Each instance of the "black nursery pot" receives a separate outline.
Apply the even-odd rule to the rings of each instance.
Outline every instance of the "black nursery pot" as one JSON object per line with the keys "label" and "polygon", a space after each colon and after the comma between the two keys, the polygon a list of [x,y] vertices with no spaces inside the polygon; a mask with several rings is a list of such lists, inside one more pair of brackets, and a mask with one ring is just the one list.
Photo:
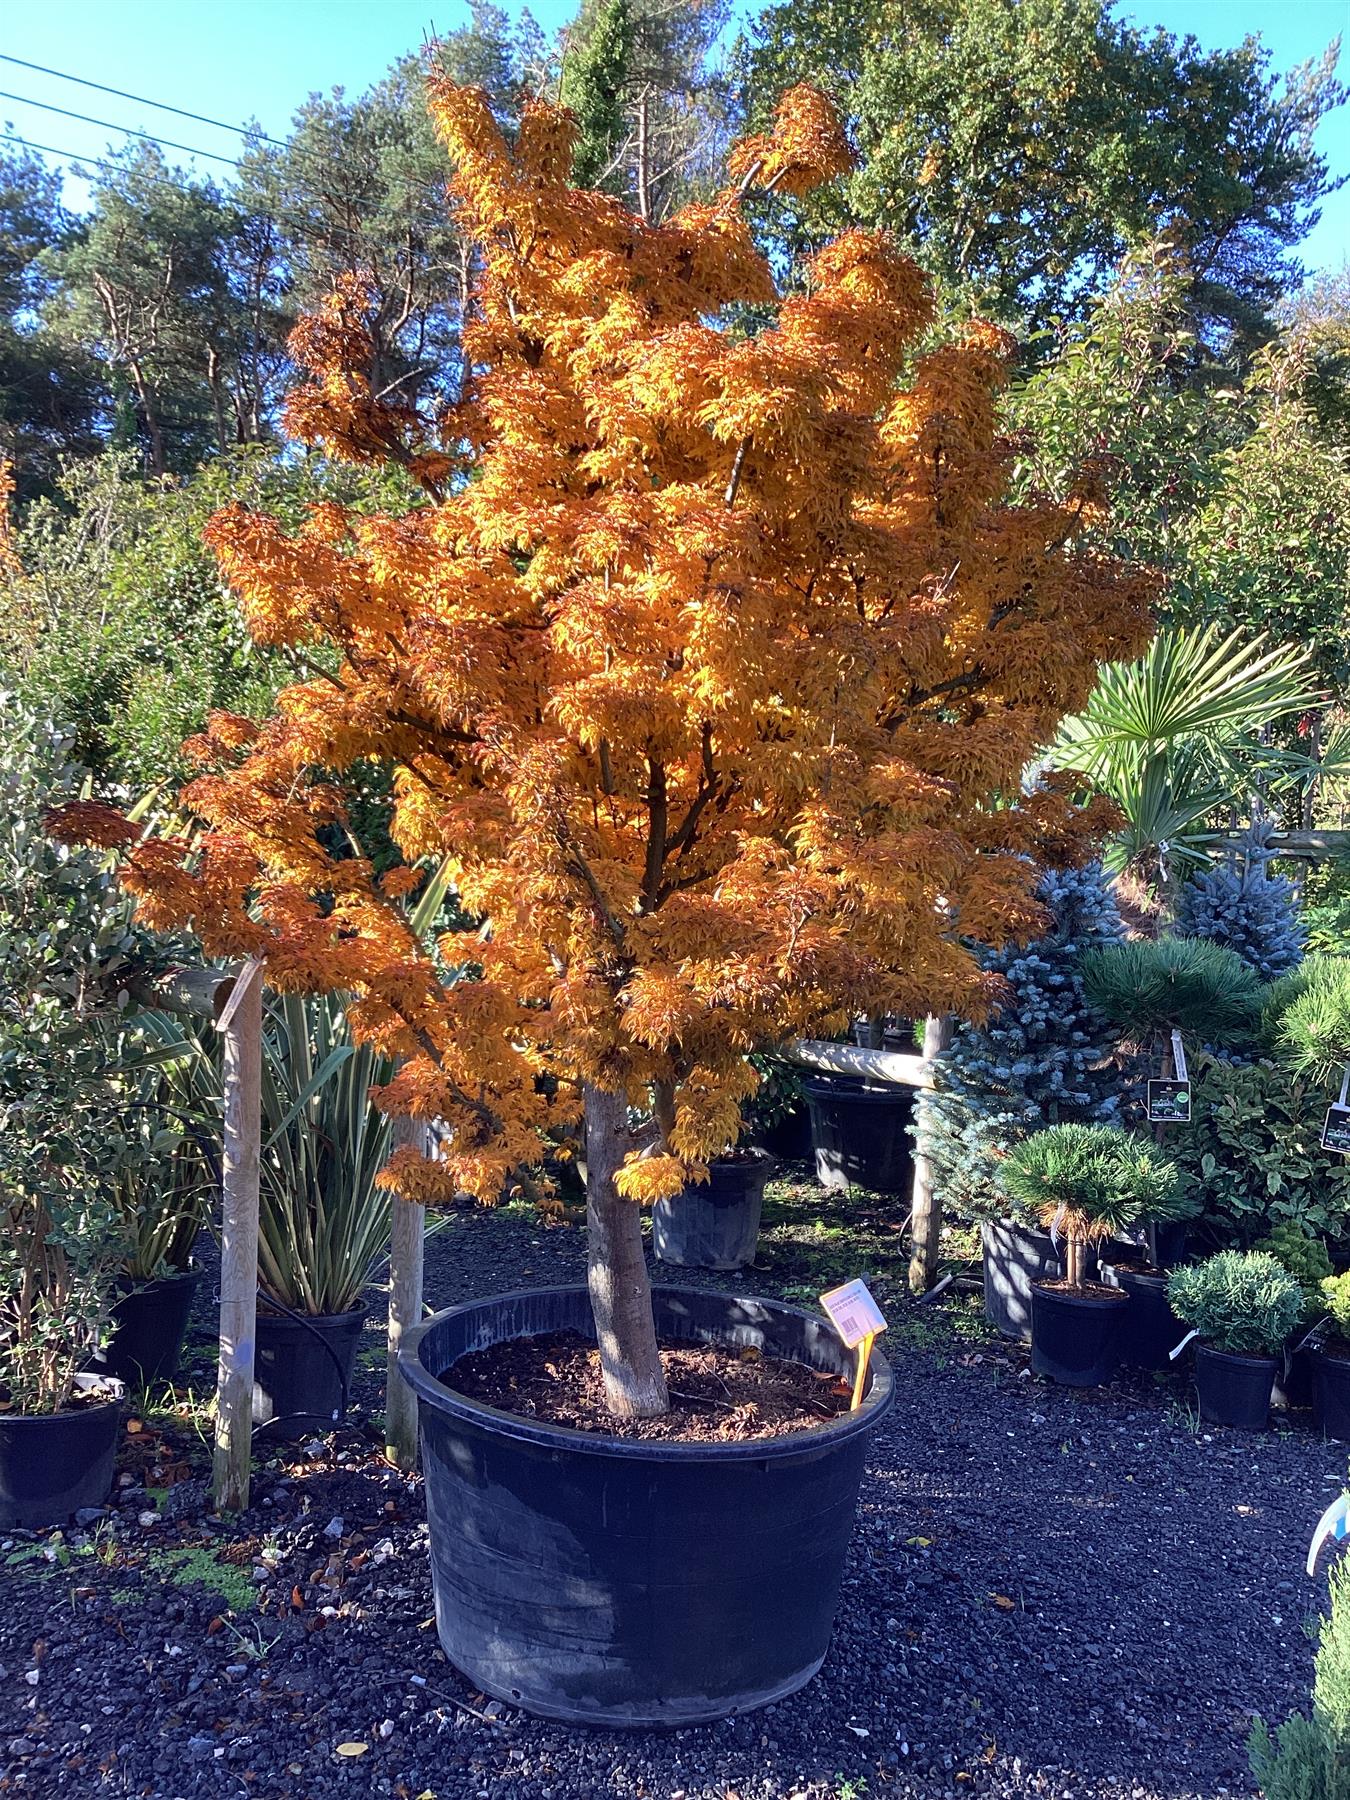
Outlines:
{"label": "black nursery pot", "polygon": [[65,1412],[38,1416],[0,1415],[0,1529],[41,1527],[62,1524],[81,1508],[103,1505],[111,1486],[117,1441],[124,1410],[120,1383],[92,1374],[76,1375],[76,1388],[86,1393],[105,1387],[113,1394],[105,1403],[89,1402]]}
{"label": "black nursery pot", "polygon": [[1334,1355],[1319,1347],[1310,1353],[1313,1415],[1314,1426],[1326,1436],[1339,1441],[1350,1442],[1350,1357]]}
{"label": "black nursery pot", "polygon": [[1053,1289],[1036,1282],[1031,1289],[1032,1369],[1064,1385],[1076,1387],[1098,1386],[1110,1381],[1116,1372],[1120,1331],[1131,1301],[1120,1291],[1106,1288],[1081,1290]]}
{"label": "black nursery pot", "polygon": [[1003,1335],[1027,1342],[1031,1336],[1031,1294],[1034,1281],[1058,1279],[1062,1272],[1061,1257],[1049,1233],[1009,1220],[981,1222],[985,1316]]}
{"label": "black nursery pot", "polygon": [[1245,1430],[1264,1430],[1267,1424],[1274,1380],[1278,1364],[1274,1356],[1257,1356],[1226,1352],[1209,1345],[1199,1344],[1196,1351],[1195,1369],[1200,1417],[1206,1421]]}
{"label": "black nursery pot", "polygon": [[868,1082],[864,1077],[831,1073],[813,1073],[804,1083],[810,1113],[817,1179],[827,1188],[845,1192],[854,1182],[883,1194],[909,1193],[913,1177],[911,1144],[908,1130],[913,1108],[913,1089],[898,1085]]}
{"label": "black nursery pot", "polygon": [[108,1345],[94,1365],[136,1387],[173,1378],[178,1367],[192,1304],[202,1273],[194,1268],[141,1284],[127,1292],[113,1308],[113,1330]]}
{"label": "black nursery pot", "polygon": [[766,1151],[751,1146],[736,1156],[710,1162],[708,1182],[689,1185],[676,1197],[657,1201],[652,1209],[653,1245],[656,1256],[664,1263],[717,1270],[736,1270],[754,1262],[765,1184],[778,1165]]}
{"label": "black nursery pot", "polygon": [[[437,1625],[444,1653],[481,1690],[539,1716],[590,1724],[678,1727],[750,1710],[792,1694],[815,1674],[828,1647],[868,1439],[894,1398],[890,1367],[874,1352],[867,1392],[859,1410],[782,1437],[722,1443],[622,1439],[521,1418],[458,1394],[439,1380],[463,1354],[513,1339],[568,1329],[595,1338],[586,1289],[562,1286],[475,1301],[439,1314],[404,1336],[398,1365],[418,1397]],[[848,1379],[855,1361],[826,1322],[780,1302],[661,1287],[653,1295],[661,1340],[751,1347]]]}
{"label": "black nursery pot", "polygon": [[1118,1341],[1119,1359],[1124,1365],[1151,1370],[1162,1370],[1171,1367],[1170,1353],[1185,1335],[1185,1327],[1172,1311],[1167,1298],[1167,1277],[1165,1273],[1122,1262],[1102,1264],[1102,1279],[1108,1285],[1118,1288],[1129,1296],[1129,1306],[1125,1308]]}
{"label": "black nursery pot", "polygon": [[364,1306],[342,1314],[296,1317],[265,1311],[261,1296],[256,1327],[255,1374],[252,1409],[253,1425],[275,1441],[291,1441],[331,1429],[341,1420],[349,1393],[356,1352],[367,1311]]}

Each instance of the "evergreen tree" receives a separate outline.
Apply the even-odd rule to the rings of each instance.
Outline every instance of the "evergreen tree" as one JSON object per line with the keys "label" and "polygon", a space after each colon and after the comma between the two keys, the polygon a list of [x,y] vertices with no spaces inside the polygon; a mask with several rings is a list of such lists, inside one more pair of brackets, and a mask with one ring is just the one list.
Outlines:
{"label": "evergreen tree", "polygon": [[1295,1713],[1272,1735],[1264,1722],[1258,1722],[1248,1744],[1252,1772],[1267,1800],[1350,1800],[1350,1566],[1343,1561],[1333,1565],[1330,1574],[1330,1609],[1319,1625],[1311,1714]]}
{"label": "evergreen tree", "polygon": [[1263,980],[1272,980],[1299,965],[1306,947],[1307,933],[1300,919],[1298,894],[1290,880],[1270,873],[1272,824],[1267,820],[1255,819],[1224,865],[1210,868],[1181,889],[1175,925],[1180,935],[1214,941],[1238,953]]}
{"label": "evergreen tree", "polygon": [[1120,939],[1123,930],[1113,896],[1099,863],[1078,870],[1046,872],[1037,895],[1053,916],[1052,929],[1036,941],[986,953],[983,968],[1004,978],[1010,999],[983,1024],[959,1026],[951,1048],[937,1064],[935,1087],[921,1098],[915,1130],[918,1145],[933,1167],[935,1184],[946,1205],[971,1216],[991,1216],[1006,1209],[993,1175],[996,1158],[1033,1131],[1057,1122],[1118,1121],[1122,1086],[1118,1073],[1104,1066],[1112,1036],[1104,1017],[1089,1005],[1083,991],[1081,970],[1084,953]]}

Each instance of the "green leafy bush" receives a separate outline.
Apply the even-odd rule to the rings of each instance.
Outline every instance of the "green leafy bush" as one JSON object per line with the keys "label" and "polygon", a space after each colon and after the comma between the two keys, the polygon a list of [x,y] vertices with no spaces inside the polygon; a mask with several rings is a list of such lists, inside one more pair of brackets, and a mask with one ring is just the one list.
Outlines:
{"label": "green leafy bush", "polygon": [[1339,1275],[1328,1274],[1320,1283],[1321,1313],[1329,1319],[1335,1335],[1344,1342],[1350,1344],[1350,1271]]}
{"label": "green leafy bush", "polygon": [[1319,1622],[1311,1712],[1294,1714],[1272,1734],[1264,1722],[1257,1722],[1247,1743],[1252,1774],[1266,1800],[1350,1800],[1350,1564],[1343,1561],[1332,1564],[1329,1577],[1329,1611]]}
{"label": "green leafy bush", "polygon": [[1155,940],[1136,939],[1095,950],[1084,961],[1084,986],[1089,1001],[1114,1022],[1127,1039],[1144,1044],[1163,1039],[1173,1028],[1208,1043],[1237,1043],[1249,1040],[1255,1031],[1264,989],[1253,969],[1234,951],[1202,939],[1163,938]]}
{"label": "green leafy bush", "polygon": [[1217,1247],[1248,1247],[1280,1225],[1294,1225],[1305,1235],[1350,1240],[1350,1160],[1323,1150],[1319,1141],[1327,1100],[1325,1092],[1294,1075],[1286,1065],[1266,1057],[1240,1063],[1201,1053],[1191,1056],[1192,1113],[1190,1126],[1169,1132],[1168,1148],[1192,1182],[1204,1236]]}
{"label": "green leafy bush", "polygon": [[1299,1281],[1304,1296],[1303,1323],[1310,1324],[1324,1313],[1322,1285],[1332,1274],[1332,1263],[1324,1242],[1319,1238],[1310,1237],[1296,1224],[1286,1222],[1275,1227],[1269,1235],[1253,1246],[1255,1250],[1273,1255],[1287,1271]]}
{"label": "green leafy bush", "polygon": [[1010,1199],[1050,1229],[1063,1233],[1069,1245],[1067,1278],[1075,1283],[1081,1278],[1082,1246],[1121,1232],[1147,1217],[1163,1223],[1185,1208],[1183,1184],[1176,1166],[1148,1139],[1110,1125],[1066,1123],[1036,1132],[1015,1146],[999,1167],[999,1179]]}
{"label": "green leafy bush", "polygon": [[1201,1339],[1214,1348],[1234,1354],[1276,1355],[1299,1322],[1305,1300],[1299,1282],[1271,1254],[1225,1250],[1202,1262],[1171,1271],[1167,1282],[1168,1301],[1177,1317],[1199,1332]]}

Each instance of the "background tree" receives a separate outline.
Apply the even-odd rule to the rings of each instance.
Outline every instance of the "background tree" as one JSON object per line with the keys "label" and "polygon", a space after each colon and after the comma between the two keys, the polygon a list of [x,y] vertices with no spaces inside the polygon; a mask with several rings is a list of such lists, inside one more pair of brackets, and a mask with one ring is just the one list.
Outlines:
{"label": "background tree", "polygon": [[846,219],[888,227],[913,244],[944,292],[968,297],[1002,321],[1040,324],[1081,311],[1129,248],[1170,226],[1190,262],[1192,315],[1206,336],[1261,340],[1273,303],[1300,278],[1290,251],[1314,222],[1329,179],[1313,138],[1319,121],[1344,95],[1332,72],[1335,50],[1278,82],[1257,39],[1220,52],[1123,23],[1104,0],[783,0],[760,14],[737,50],[738,83],[752,124],[766,118],[781,87],[794,80],[818,81],[844,110],[862,156],[858,169],[843,185],[775,209],[768,231],[783,258],[800,260]]}
{"label": "background tree", "polygon": [[1256,819],[1221,864],[1199,873],[1181,889],[1175,925],[1179,935],[1209,939],[1237,952],[1264,981],[1272,981],[1298,966],[1306,946],[1306,932],[1299,919],[1298,891],[1286,877],[1271,872],[1270,865],[1276,854],[1270,842],[1274,827],[1269,820]]}
{"label": "background tree", "polygon": [[[336,672],[287,689],[265,727],[220,715],[194,750],[206,769],[181,796],[205,829],[189,867],[185,842],[148,840],[125,865],[149,922],[194,918],[208,954],[262,954],[274,988],[348,990],[352,1034],[401,1062],[382,1099],[389,1112],[444,1122],[440,1154],[396,1153],[385,1178],[410,1198],[496,1193],[556,1119],[585,1118],[591,1293],[609,1405],[623,1415],[665,1408],[636,1203],[675,1192],[740,1131],[740,1104],[758,1082],[748,1052],[867,1010],[980,1013],[994,994],[969,940],[996,944],[1037,924],[1037,858],[1072,862],[1101,819],[1070,804],[1058,780],[1018,797],[1023,762],[1089,690],[1098,658],[1131,652],[1146,636],[1148,584],[1071,542],[1080,507],[1007,507],[995,404],[1011,345],[985,326],[898,374],[931,313],[925,282],[885,238],[851,231],[815,260],[812,294],[783,303],[771,328],[746,341],[709,323],[725,307],[775,300],[768,264],[752,248],[739,199],[753,183],[803,191],[848,166],[838,120],[809,89],[786,96],[773,133],[740,143],[729,165],[735,187],[659,226],[569,184],[575,128],[550,105],[529,104],[511,150],[483,93],[437,82],[433,107],[455,163],[459,221],[483,265],[465,346],[476,370],[459,411],[426,417],[369,387],[370,338],[355,295],[340,292],[296,341],[312,373],[289,407],[297,434],[363,462],[394,462],[424,483],[429,503],[395,519],[319,506],[301,531],[237,505],[209,533],[260,644],[333,644]],[[368,865],[324,846],[339,798],[329,776],[372,758],[392,769],[393,837],[407,860],[448,857],[461,907],[485,926],[474,944],[479,978],[446,986],[395,899],[416,875],[375,881]],[[85,808],[82,828],[125,842],[128,827]],[[650,1111],[647,1139],[629,1137],[629,1105]]]}

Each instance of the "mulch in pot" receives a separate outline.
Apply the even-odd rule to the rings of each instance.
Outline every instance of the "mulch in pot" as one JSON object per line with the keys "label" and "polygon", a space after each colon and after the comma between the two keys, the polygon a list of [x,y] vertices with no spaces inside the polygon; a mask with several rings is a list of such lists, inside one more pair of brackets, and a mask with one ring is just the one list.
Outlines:
{"label": "mulch in pot", "polygon": [[667,1344],[660,1347],[672,1410],[654,1419],[618,1419],[606,1408],[598,1350],[593,1343],[575,1332],[557,1332],[505,1342],[460,1358],[440,1378],[453,1390],[501,1410],[556,1425],[630,1439],[723,1442],[777,1436],[821,1424],[850,1407],[851,1391],[835,1376],[814,1371],[802,1364],[766,1357],[753,1348],[740,1351],[714,1345]]}

